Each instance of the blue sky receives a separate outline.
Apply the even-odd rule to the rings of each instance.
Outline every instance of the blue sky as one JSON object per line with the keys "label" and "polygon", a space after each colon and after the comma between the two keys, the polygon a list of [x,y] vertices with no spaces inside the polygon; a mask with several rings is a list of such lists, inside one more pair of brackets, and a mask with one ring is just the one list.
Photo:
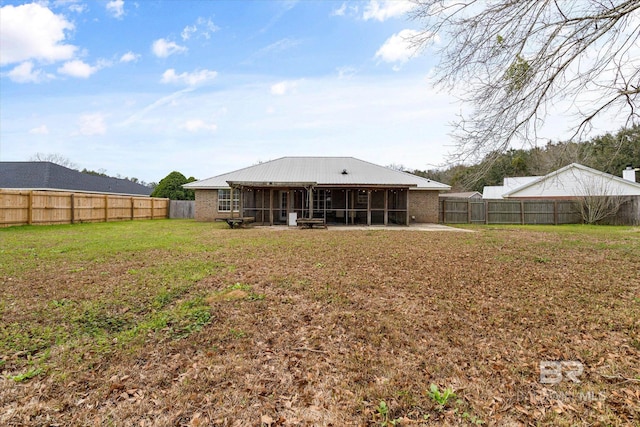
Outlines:
{"label": "blue sky", "polygon": [[333,1],[54,1],[33,3],[0,1],[2,24],[0,123],[0,161],[26,161],[37,153],[58,153],[84,168],[156,182],[174,170],[200,179],[282,156],[297,155],[352,156],[384,165],[395,163],[422,170],[442,162],[451,142],[446,125],[459,109],[446,94],[434,92],[427,79],[432,63],[427,53],[416,57],[401,37],[420,25],[404,18],[405,2]]}
{"label": "blue sky", "polygon": [[63,155],[81,168],[85,168],[155,183],[174,170],[202,179],[282,156],[351,156],[383,165],[396,164],[423,170],[441,164],[453,147],[449,125],[462,108],[450,95],[432,88],[429,76],[437,60],[431,49],[416,55],[405,39],[421,26],[405,17],[411,3],[401,0],[353,1],[248,1],[52,0],[33,3],[0,0],[0,161],[27,161],[37,153]]}

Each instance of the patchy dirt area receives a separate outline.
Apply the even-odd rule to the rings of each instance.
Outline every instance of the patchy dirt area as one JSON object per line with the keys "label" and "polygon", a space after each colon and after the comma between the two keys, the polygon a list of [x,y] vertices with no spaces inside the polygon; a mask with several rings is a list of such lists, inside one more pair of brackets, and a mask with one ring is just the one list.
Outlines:
{"label": "patchy dirt area", "polygon": [[233,230],[185,221],[107,225],[4,231],[0,233],[1,336],[0,425],[289,426],[491,425],[508,426],[639,425],[640,413],[640,229],[626,228],[614,232],[534,231],[523,228],[477,228],[475,233],[362,230]]}

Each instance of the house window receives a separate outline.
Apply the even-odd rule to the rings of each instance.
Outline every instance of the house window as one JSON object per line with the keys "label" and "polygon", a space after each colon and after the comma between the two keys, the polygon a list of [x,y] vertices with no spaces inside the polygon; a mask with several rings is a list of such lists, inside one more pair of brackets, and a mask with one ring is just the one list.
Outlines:
{"label": "house window", "polygon": [[239,191],[233,191],[233,200],[232,202],[231,195],[231,189],[219,189],[218,192],[218,212],[230,212],[232,203],[233,202],[233,211],[238,213],[239,209]]}
{"label": "house window", "polygon": [[321,211],[325,209],[331,209],[331,190],[318,189],[313,191],[313,205],[314,211]]}

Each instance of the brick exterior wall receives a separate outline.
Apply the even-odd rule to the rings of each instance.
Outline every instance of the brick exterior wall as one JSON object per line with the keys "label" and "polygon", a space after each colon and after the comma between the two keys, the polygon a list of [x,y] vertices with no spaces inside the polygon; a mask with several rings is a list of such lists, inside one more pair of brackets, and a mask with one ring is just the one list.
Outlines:
{"label": "brick exterior wall", "polygon": [[409,220],[413,223],[438,223],[439,215],[439,191],[419,190],[409,190],[409,214],[410,218],[415,216],[415,220],[411,219]]}
{"label": "brick exterior wall", "polygon": [[[195,219],[199,221],[214,221],[216,218],[226,216],[224,215],[218,214],[218,190],[195,190],[195,199],[196,203],[195,214]],[[228,213],[226,213],[228,217]]]}

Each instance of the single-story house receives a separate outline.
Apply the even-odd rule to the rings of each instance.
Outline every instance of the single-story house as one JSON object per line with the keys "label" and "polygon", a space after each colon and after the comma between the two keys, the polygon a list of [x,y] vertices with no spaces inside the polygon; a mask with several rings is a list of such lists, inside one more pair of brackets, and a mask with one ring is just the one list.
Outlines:
{"label": "single-story house", "polygon": [[570,199],[587,196],[640,196],[640,183],[636,183],[636,176],[634,168],[627,168],[620,177],[596,170],[577,163],[573,163],[546,175],[538,177],[505,178],[503,186],[495,186],[485,187],[483,193],[483,199]]}
{"label": "single-story house", "polygon": [[350,157],[284,157],[210,178],[186,184],[185,188],[195,190],[195,219],[203,221],[234,217],[251,217],[256,223],[267,225],[284,224],[295,225],[297,218],[320,218],[329,224],[389,225],[394,224],[407,225],[412,222],[425,223],[438,221],[438,192],[449,190],[449,186],[438,182]]}
{"label": "single-story house", "polygon": [[0,162],[0,189],[23,190],[54,191],[83,192],[138,196],[150,196],[152,189],[137,183],[123,179],[95,175],[84,173],[50,162]]}

